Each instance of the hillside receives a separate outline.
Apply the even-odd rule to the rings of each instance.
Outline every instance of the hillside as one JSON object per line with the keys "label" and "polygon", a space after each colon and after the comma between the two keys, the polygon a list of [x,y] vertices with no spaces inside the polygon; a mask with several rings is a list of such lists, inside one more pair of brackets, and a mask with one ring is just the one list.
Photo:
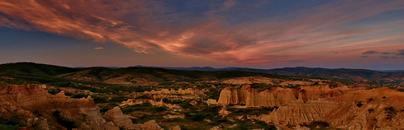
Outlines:
{"label": "hillside", "polygon": [[157,68],[138,67],[118,68],[93,67],[87,68],[73,68],[50,65],[31,63],[15,63],[11,64],[4,64],[0,65],[0,84],[46,84],[58,86],[71,87],[83,86],[100,87],[102,88],[109,85],[151,86],[156,86],[160,84],[177,84],[181,82],[189,82],[207,81],[231,78],[253,76],[284,79],[302,79],[299,77],[295,77],[272,74],[258,73],[242,71],[208,71],[186,70],[176,70]]}
{"label": "hillside", "polygon": [[360,82],[378,83],[387,84],[404,84],[404,72],[399,70],[389,71],[379,71],[363,69],[347,69],[343,68],[337,69],[317,68],[299,67],[291,67],[272,69],[265,69],[243,68],[232,67],[226,68],[212,68],[206,67],[204,68],[192,67],[190,68],[173,68],[171,69],[188,70],[214,71],[240,71],[260,73],[275,74],[293,76],[301,76],[312,77],[342,80]]}
{"label": "hillside", "polygon": [[[344,128],[348,129],[403,128],[403,112],[402,99],[404,90],[402,85],[376,84],[352,81],[332,80],[321,78],[313,78],[313,76],[324,76],[331,75],[335,78],[339,78],[344,75],[363,80],[381,73],[367,70],[335,70],[323,69],[297,68],[280,69],[272,73],[281,73],[286,75],[268,74],[272,72],[260,72],[256,69],[243,70],[234,68],[225,70],[204,71],[198,70],[180,70],[150,67],[109,68],[103,67],[75,68],[33,63],[14,63],[0,65],[0,129],[17,129],[21,128],[48,129],[98,128],[103,129],[136,129],[140,128],[150,130],[150,126],[157,129],[214,129],[218,128],[229,129],[302,129],[316,128],[325,129]],[[338,111],[348,111],[350,114],[342,114]],[[286,76],[288,75],[302,75],[300,76]],[[392,124],[390,120],[397,120]]]}
{"label": "hillside", "polygon": [[27,63],[18,63],[0,64],[0,75],[17,76],[22,76],[33,75],[41,77],[42,76],[56,78],[91,81],[102,81],[118,83],[131,82],[144,82],[148,80],[152,80],[158,82],[181,81],[196,81],[220,79],[247,76],[259,76],[275,78],[292,78],[290,76],[299,76],[294,78],[303,77],[322,78],[331,79],[349,82],[360,82],[376,84],[404,84],[404,72],[394,71],[396,72],[385,72],[362,69],[335,69],[319,68],[293,67],[273,69],[232,68],[225,68],[197,67],[186,68],[186,67],[181,68],[175,67],[145,67],[141,66],[121,68],[91,67],[87,68],[74,68],[51,65],[32,63]]}
{"label": "hillside", "polygon": [[33,75],[51,76],[55,76],[60,74],[72,72],[79,71],[80,69],[65,67],[57,66],[53,65],[41,64],[25,62],[20,62],[22,63],[15,63],[1,64],[0,67],[0,74],[21,74],[28,75],[26,74]]}
{"label": "hillside", "polygon": [[298,67],[294,68],[287,68],[273,69],[265,71],[267,73],[286,75],[295,76],[303,76],[318,77],[336,79],[344,79],[368,82],[375,83],[384,83],[403,84],[404,82],[404,72],[382,72],[370,70],[362,69],[335,69],[315,68]]}

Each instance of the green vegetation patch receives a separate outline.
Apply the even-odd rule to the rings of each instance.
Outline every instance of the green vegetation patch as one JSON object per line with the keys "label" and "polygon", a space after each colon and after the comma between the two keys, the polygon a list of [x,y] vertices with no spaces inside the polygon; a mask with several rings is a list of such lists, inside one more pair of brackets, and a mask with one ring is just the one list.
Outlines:
{"label": "green vegetation patch", "polygon": [[22,122],[21,122],[19,117],[13,117],[9,119],[7,119],[0,117],[0,130],[17,130],[17,128],[27,126]]}
{"label": "green vegetation patch", "polygon": [[232,116],[249,115],[258,115],[267,114],[271,112],[275,109],[279,107],[276,106],[274,107],[265,107],[243,108],[227,108],[227,110],[231,112],[230,115]]}
{"label": "green vegetation patch", "polygon": [[161,112],[168,111],[168,108],[167,107],[163,107],[153,106],[149,103],[144,103],[142,104],[129,106],[124,108],[122,108],[122,112],[126,114],[130,114],[130,113],[135,111],[150,112]]}

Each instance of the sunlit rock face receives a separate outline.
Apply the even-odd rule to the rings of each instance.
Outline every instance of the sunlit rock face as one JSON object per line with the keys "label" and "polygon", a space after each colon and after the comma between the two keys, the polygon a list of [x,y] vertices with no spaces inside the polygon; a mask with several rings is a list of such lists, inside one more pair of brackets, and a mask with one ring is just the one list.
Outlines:
{"label": "sunlit rock face", "polygon": [[287,105],[281,106],[277,109],[276,109],[269,114],[267,115],[263,115],[258,119],[268,122],[273,122],[274,124],[281,125],[290,125],[294,126],[299,125],[302,123],[307,123],[307,124],[315,120],[318,120],[327,115],[333,110],[337,107],[340,106],[336,103],[327,101],[320,100],[318,101],[310,101],[306,103],[298,103],[300,102],[291,103]]}
{"label": "sunlit rock face", "polygon": [[225,88],[221,91],[220,96],[218,100],[218,103],[224,105],[234,104],[238,104],[240,103],[239,100],[239,92],[238,92],[239,90],[235,88],[231,87],[227,87]]}
{"label": "sunlit rock face", "polygon": [[116,126],[118,126],[122,128],[130,129],[134,129],[135,127],[135,126],[132,122],[130,118],[126,115],[124,115],[119,107],[114,107],[114,108],[108,111],[104,114],[105,118],[106,119],[113,122]]}
{"label": "sunlit rock face", "polygon": [[173,89],[166,89],[156,90],[146,91],[142,93],[138,94],[140,95],[138,96],[145,95],[152,98],[153,99],[158,100],[163,99],[178,100],[182,101],[190,99],[195,99],[199,100],[201,95],[202,96],[209,90],[205,89],[195,89],[191,88],[183,89],[181,88],[177,90]]}
{"label": "sunlit rock face", "polygon": [[86,128],[103,129],[107,127],[112,128],[113,126],[108,124],[104,119],[99,112],[98,108],[91,97],[84,98],[78,99],[73,99],[64,95],[63,91],[55,95],[51,95],[43,88],[47,87],[43,85],[29,85],[25,86],[0,86],[0,103],[9,105],[0,105],[0,110],[2,114],[1,117],[6,118],[16,116],[20,116],[24,117],[25,121],[28,125],[32,127],[36,127],[35,123],[41,123],[49,129],[64,128],[59,124],[58,124],[56,119],[52,118],[55,116],[55,111],[60,112],[60,116],[67,119],[74,121],[81,121],[81,123],[76,123],[76,126],[80,128]]}
{"label": "sunlit rock face", "polygon": [[350,91],[340,96],[329,98],[329,100],[337,102],[341,105],[335,108],[331,113],[322,118],[325,120],[336,126],[342,126],[346,125],[351,129],[366,129],[385,128],[404,129],[404,93],[392,89],[386,88],[380,88],[378,89],[364,90]]}
{"label": "sunlit rock face", "polygon": [[219,98],[218,103],[223,105],[236,104],[244,104],[248,107],[263,107],[261,106],[272,107],[277,106],[286,105],[292,102],[306,102],[309,100],[315,100],[328,97],[332,97],[338,95],[340,95],[348,89],[347,87],[335,88],[331,89],[328,85],[306,86],[299,88],[301,89],[296,89],[279,87],[275,87],[267,89],[261,92],[257,88],[253,88],[249,85],[244,85],[239,89],[232,87],[227,87],[222,90]]}
{"label": "sunlit rock face", "polygon": [[323,85],[303,86],[299,88],[283,88],[275,87],[264,90],[260,92],[256,89],[246,85],[239,89],[232,87],[228,87],[222,90],[219,98],[218,103],[225,106],[230,105],[242,105],[246,107],[271,107],[278,106],[272,112],[255,117],[256,119],[287,128],[291,126],[299,127],[304,127],[304,124],[308,124],[314,121],[320,121],[329,123],[333,127],[348,129],[404,129],[404,93],[399,91],[387,88],[383,88],[367,90],[356,90],[345,87],[330,88],[328,85]]}
{"label": "sunlit rock face", "polygon": [[99,130],[119,130],[120,126],[126,129],[143,129],[145,128],[156,129],[160,128],[157,123],[153,122],[142,124],[133,124],[131,120],[127,116],[123,114],[119,107],[117,107],[105,113],[105,117],[101,115],[98,107],[90,96],[86,98],[77,99],[73,99],[67,96],[65,96],[63,91],[55,95],[48,94],[45,85],[9,85],[7,86],[0,86],[0,117],[3,119],[10,119],[19,120],[25,123],[28,128],[41,129],[66,129],[57,118],[62,118],[74,122],[74,127],[86,130],[88,129]]}

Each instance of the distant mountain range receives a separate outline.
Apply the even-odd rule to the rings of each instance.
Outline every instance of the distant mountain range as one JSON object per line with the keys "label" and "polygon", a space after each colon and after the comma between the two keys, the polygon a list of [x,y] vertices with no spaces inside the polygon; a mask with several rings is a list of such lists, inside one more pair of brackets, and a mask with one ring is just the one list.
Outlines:
{"label": "distant mountain range", "polygon": [[[392,71],[379,71],[363,69],[347,69],[343,68],[339,69],[315,68],[301,67],[292,67],[272,69],[237,68],[237,67],[220,68],[204,67],[160,67],[138,66],[122,68],[116,67],[92,67],[74,68],[32,63],[13,63],[9,64],[0,64],[0,73],[25,73],[46,75],[53,76],[68,76],[67,73],[71,75],[83,74],[84,73],[92,72],[91,74],[97,73],[96,77],[105,76],[106,74],[121,75],[129,72],[146,74],[148,73],[158,76],[162,74],[169,75],[175,75],[174,77],[185,75],[189,77],[208,77],[209,75],[226,74],[249,72],[242,75],[259,75],[263,74],[278,75],[295,76],[314,77],[332,79],[349,80],[365,82],[381,83],[404,84],[404,71],[400,70]],[[217,72],[211,72],[207,73],[202,71],[219,71]]]}
{"label": "distant mountain range", "polygon": [[[275,74],[291,76],[299,76],[314,77],[332,79],[352,80],[368,82],[383,83],[404,84],[404,70],[377,70],[357,69],[353,69],[341,68],[337,69],[321,68],[297,67],[290,67],[271,69],[260,69],[250,68],[228,67],[224,68],[202,67],[153,67],[156,68],[172,69],[179,70],[187,70],[210,71],[242,71],[260,73]],[[144,67],[146,66],[141,66]]]}
{"label": "distant mountain range", "polygon": [[199,67],[182,68],[162,67],[164,68],[171,69],[188,70],[211,71],[243,71],[261,73],[277,74],[281,75],[294,76],[302,76],[315,77],[333,79],[337,79],[350,80],[370,82],[385,83],[404,84],[404,70],[387,70],[381,71],[362,69],[350,69],[342,68],[336,69],[320,68],[298,67],[290,67],[271,69],[265,69],[243,68],[232,67],[226,68]]}
{"label": "distant mountain range", "polygon": [[[138,65],[133,67],[138,67],[157,68],[171,69],[180,70],[190,70],[209,71],[221,71],[228,70],[247,71],[252,71],[261,72],[265,72],[273,70],[292,69],[311,69],[330,70],[336,70],[340,69],[340,70],[344,69],[349,70],[368,70],[378,72],[404,72],[404,70],[379,70],[361,69],[355,69],[343,68],[333,69],[327,68],[323,68],[315,67],[317,68],[305,67],[289,67],[270,69],[259,69],[255,68],[237,67],[226,67],[222,68],[206,67],[165,67],[147,66]],[[121,68],[119,67],[110,67],[113,68]]]}

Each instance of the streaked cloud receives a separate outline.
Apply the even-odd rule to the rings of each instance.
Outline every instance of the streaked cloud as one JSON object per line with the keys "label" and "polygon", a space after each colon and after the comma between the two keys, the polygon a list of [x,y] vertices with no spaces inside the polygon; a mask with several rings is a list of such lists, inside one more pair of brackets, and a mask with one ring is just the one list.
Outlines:
{"label": "streaked cloud", "polygon": [[[256,15],[267,12],[262,12],[255,8],[265,8],[266,4],[259,4],[255,2],[241,3],[242,1],[231,0],[223,1],[208,1],[206,5],[197,3],[201,1],[189,1],[185,8],[190,8],[190,11],[183,11],[174,6],[168,1],[126,0],[119,1],[111,0],[98,0],[94,1],[80,0],[2,0],[0,4],[0,26],[4,26],[29,30],[33,29],[55,34],[90,40],[97,42],[111,42],[125,46],[139,53],[151,53],[161,51],[182,56],[217,60],[245,64],[270,64],[275,62],[308,61],[314,59],[329,58],[324,56],[330,52],[339,52],[339,58],[354,57],[361,56],[361,53],[372,48],[383,46],[385,51],[393,51],[397,46],[402,45],[403,36],[402,32],[396,31],[398,26],[403,25],[403,19],[372,23],[367,26],[355,25],[356,21],[376,16],[387,12],[404,9],[404,1],[396,0],[379,1],[373,0],[343,1],[333,1],[298,9],[292,10],[288,13],[263,17],[256,17],[249,19],[243,19],[244,16]],[[197,11],[191,10],[200,6],[204,7]],[[374,34],[382,34],[375,36],[370,36]]]}
{"label": "streaked cloud", "polygon": [[379,57],[385,59],[391,59],[404,58],[404,49],[400,49],[402,50],[397,50],[390,52],[383,52],[371,51],[367,51],[363,53],[362,57],[366,57],[365,58],[372,56],[373,57]]}
{"label": "streaked cloud", "polygon": [[395,54],[399,56],[404,56],[404,49],[400,50],[397,51],[399,52]]}
{"label": "streaked cloud", "polygon": [[92,49],[97,50],[103,50],[105,48],[103,47],[95,47]]}
{"label": "streaked cloud", "polygon": [[367,51],[362,53],[365,55],[378,54],[380,52],[374,51]]}

